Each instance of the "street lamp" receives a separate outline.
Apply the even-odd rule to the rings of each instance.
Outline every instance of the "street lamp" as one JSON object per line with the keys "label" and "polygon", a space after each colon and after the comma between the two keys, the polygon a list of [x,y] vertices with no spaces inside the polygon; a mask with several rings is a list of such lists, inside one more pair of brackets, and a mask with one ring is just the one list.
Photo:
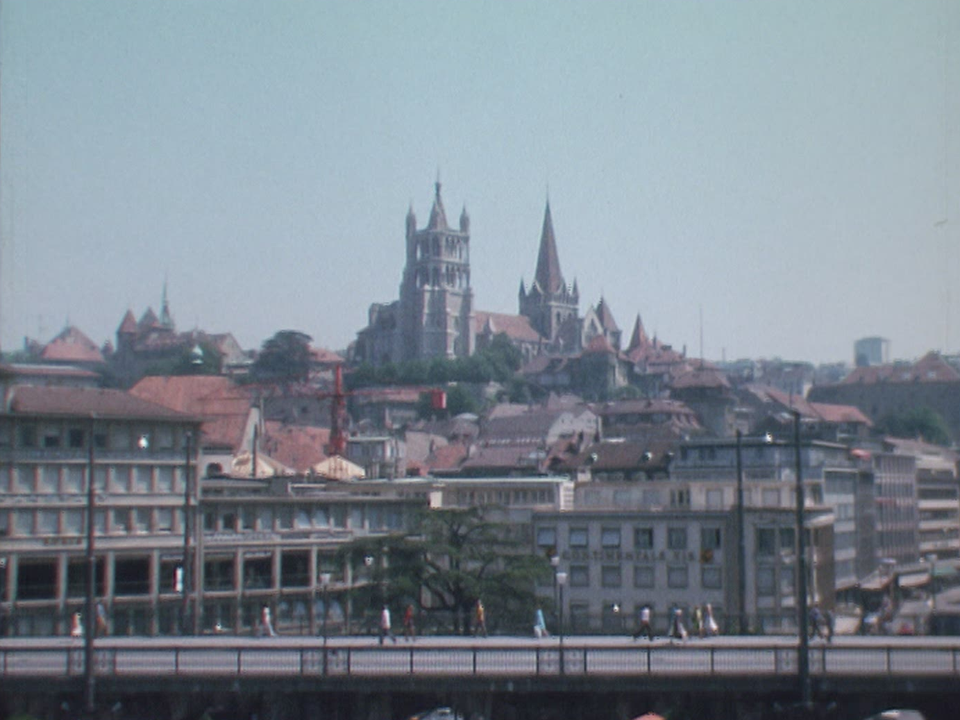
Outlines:
{"label": "street lamp", "polygon": [[91,418],[89,429],[86,511],[86,544],[87,578],[84,616],[84,651],[85,707],[89,715],[93,713],[95,706],[95,690],[96,678],[94,672],[94,641],[96,626],[94,621],[96,573],[95,538],[96,493],[95,484],[95,421]]}
{"label": "street lamp", "polygon": [[931,607],[932,612],[936,613],[937,608],[936,587],[936,564],[937,556],[935,553],[931,553],[926,556],[926,558],[930,565],[930,585]]}
{"label": "street lamp", "polygon": [[550,562],[553,572],[553,602],[555,608],[559,609],[557,582],[557,574],[559,567],[560,557],[556,553],[550,556]]}
{"label": "street lamp", "polygon": [[745,540],[744,499],[742,453],[742,434],[739,428],[736,432],[736,483],[737,505],[738,543],[737,549],[738,555],[738,588],[739,630],[740,634],[745,634],[747,630],[746,603],[746,561]]}
{"label": "street lamp", "polygon": [[800,440],[800,427],[801,417],[799,411],[794,410],[795,476],[795,514],[797,553],[797,561],[798,625],[799,632],[798,655],[798,671],[800,686],[801,701],[804,707],[809,707],[812,700],[812,691],[809,674],[809,652],[806,556],[804,525],[804,507],[805,503],[802,470],[802,462]]}
{"label": "street lamp", "polygon": [[327,657],[327,640],[328,634],[327,630],[328,610],[328,587],[331,580],[331,573],[327,572],[321,572],[320,577],[322,592],[323,614],[322,630],[323,634],[323,674],[327,675],[328,668]]}
{"label": "street lamp", "polygon": [[[189,430],[184,435],[184,479],[183,542],[182,575],[181,581],[182,591],[182,613],[181,628],[184,635],[189,634],[191,580],[192,575],[190,551],[191,533],[191,474],[192,434]],[[195,623],[198,618],[194,618],[193,634],[197,634],[198,629]]]}
{"label": "street lamp", "polygon": [[559,592],[559,670],[560,674],[564,674],[564,651],[563,647],[564,641],[564,622],[563,618],[564,604],[564,587],[567,581],[568,576],[566,572],[557,572],[555,576]]}

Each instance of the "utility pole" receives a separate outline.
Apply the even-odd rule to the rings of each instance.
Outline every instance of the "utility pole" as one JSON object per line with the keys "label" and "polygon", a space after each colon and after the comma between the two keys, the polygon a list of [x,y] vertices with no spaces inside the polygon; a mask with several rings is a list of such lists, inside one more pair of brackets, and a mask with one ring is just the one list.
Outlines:
{"label": "utility pole", "polygon": [[748,625],[746,611],[746,562],[745,539],[744,499],[742,455],[742,434],[739,428],[736,432],[736,459],[737,489],[738,561],[738,593],[739,631],[741,635],[747,633]]}

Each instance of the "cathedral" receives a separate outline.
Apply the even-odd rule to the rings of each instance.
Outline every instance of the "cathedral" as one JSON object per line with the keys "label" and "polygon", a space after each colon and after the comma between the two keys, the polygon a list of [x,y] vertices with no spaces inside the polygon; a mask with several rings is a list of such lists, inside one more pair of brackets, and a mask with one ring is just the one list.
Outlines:
{"label": "cathedral", "polygon": [[505,334],[521,351],[525,360],[542,355],[567,356],[579,354],[601,335],[613,353],[620,352],[620,332],[604,299],[580,317],[578,283],[567,284],[562,274],[549,201],[545,209],[535,272],[528,289],[521,279],[518,315],[475,310],[470,282],[470,219],[464,207],[457,228],[449,227],[441,196],[441,185],[437,181],[432,209],[426,227],[418,230],[416,217],[411,206],[406,216],[406,261],[400,285],[399,299],[389,303],[377,303],[370,306],[367,327],[358,332],[352,355],[353,362],[379,365],[416,360],[465,357],[486,346],[496,335]]}
{"label": "cathedral", "polygon": [[470,250],[469,217],[464,207],[457,228],[450,228],[441,197],[441,184],[436,182],[434,201],[426,227],[418,230],[416,217],[411,206],[406,216],[406,261],[400,285],[399,300],[386,304],[374,304],[369,309],[369,325],[359,332],[354,349],[354,358],[357,362],[378,365],[439,357],[448,358],[467,357],[474,351],[474,332],[473,293],[470,283]]}

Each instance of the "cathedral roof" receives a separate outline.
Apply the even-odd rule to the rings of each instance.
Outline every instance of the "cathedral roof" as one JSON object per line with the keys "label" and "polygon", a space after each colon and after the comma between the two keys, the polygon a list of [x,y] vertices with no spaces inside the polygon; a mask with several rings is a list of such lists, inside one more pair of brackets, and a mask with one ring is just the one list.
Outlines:
{"label": "cathedral roof", "polygon": [[492,336],[503,332],[512,340],[516,341],[537,342],[542,339],[540,335],[532,326],[529,319],[525,316],[479,311],[474,312],[474,330],[478,335],[488,331]]}
{"label": "cathedral roof", "polygon": [[608,305],[602,297],[597,307],[596,312],[597,316],[605,330],[610,331],[614,331],[619,330]]}
{"label": "cathedral roof", "polygon": [[535,282],[544,293],[550,294],[558,292],[563,288],[564,282],[560,267],[549,202],[546,205],[535,276]]}
{"label": "cathedral roof", "polygon": [[429,230],[444,230],[448,228],[445,212],[441,198],[440,191],[441,185],[438,181],[435,185],[435,198],[431,212],[427,228]]}

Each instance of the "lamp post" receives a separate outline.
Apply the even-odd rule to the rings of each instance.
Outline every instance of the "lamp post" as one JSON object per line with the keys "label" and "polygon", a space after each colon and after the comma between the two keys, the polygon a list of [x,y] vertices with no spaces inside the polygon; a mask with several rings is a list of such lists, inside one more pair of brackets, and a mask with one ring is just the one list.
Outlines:
{"label": "lamp post", "polygon": [[936,586],[936,564],[937,556],[935,553],[931,553],[926,556],[926,558],[930,565],[930,585],[931,607],[931,611],[935,614],[937,609]]}
{"label": "lamp post", "polygon": [[327,629],[328,611],[328,588],[331,578],[331,573],[327,572],[321,572],[320,577],[322,592],[323,614],[322,624],[323,640],[323,674],[326,676],[328,672],[327,651],[327,643],[328,633]]}
{"label": "lamp post", "polygon": [[804,707],[809,707],[812,700],[811,684],[809,674],[809,651],[806,554],[804,528],[804,508],[805,504],[800,439],[800,411],[793,411],[794,419],[795,467],[795,515],[797,551],[797,576],[799,641],[798,646],[798,670],[801,700]]}
{"label": "lamp post", "polygon": [[557,572],[555,575],[559,593],[559,671],[561,675],[565,673],[564,661],[564,589],[567,579],[567,572]]}
{"label": "lamp post", "polygon": [[[192,434],[189,430],[184,435],[184,479],[183,540],[182,576],[181,580],[182,592],[181,631],[185,635],[189,633],[190,623],[190,603],[191,571],[190,545],[191,537],[190,533],[191,515],[191,472]],[[197,634],[195,626],[192,634]]]}
{"label": "lamp post", "polygon": [[744,499],[742,453],[742,434],[739,428],[736,432],[736,477],[738,544],[737,548],[738,556],[738,595],[739,629],[740,634],[745,634],[747,630],[746,603],[746,563],[745,540]]}
{"label": "lamp post", "polygon": [[558,590],[557,579],[557,574],[559,566],[560,558],[558,554],[555,553],[550,556],[550,562],[553,572],[553,595],[552,599],[557,612],[559,614]]}
{"label": "lamp post", "polygon": [[95,516],[96,512],[95,473],[95,422],[91,418],[89,429],[86,511],[86,542],[87,582],[84,611],[84,672],[85,688],[84,699],[86,712],[92,716],[95,708],[95,688],[96,680],[94,670],[95,604],[96,567],[95,546]]}

